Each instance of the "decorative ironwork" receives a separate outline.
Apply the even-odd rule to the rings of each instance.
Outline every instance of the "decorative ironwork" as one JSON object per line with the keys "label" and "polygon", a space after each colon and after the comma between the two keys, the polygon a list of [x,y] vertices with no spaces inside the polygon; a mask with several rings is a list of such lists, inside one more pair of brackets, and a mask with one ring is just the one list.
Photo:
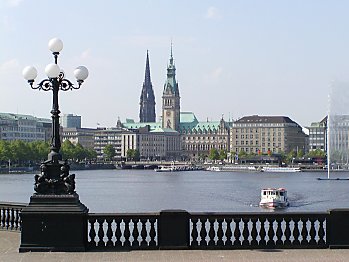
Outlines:
{"label": "decorative ironwork", "polygon": [[65,160],[62,165],[61,163],[56,166],[60,168],[59,176],[56,177],[50,176],[49,172],[52,167],[52,161],[47,161],[40,166],[41,172],[42,173],[35,175],[35,179],[34,190],[39,194],[72,194],[76,193],[75,190],[75,174],[69,174],[69,170],[70,168],[67,162]]}
{"label": "decorative ironwork", "polygon": [[79,80],[76,82],[78,82],[78,86],[76,86],[69,80],[64,78],[64,72],[60,72],[60,73],[57,79],[57,84],[54,78],[49,79],[45,79],[40,82],[37,86],[33,86],[33,81],[29,81],[30,85],[32,89],[36,89],[45,91],[49,91],[54,90],[55,85],[58,85],[58,89],[62,91],[76,90],[80,88],[83,81]]}
{"label": "decorative ironwork", "polygon": [[[59,122],[60,114],[58,99],[58,94],[59,90],[64,91],[79,89],[84,81],[79,79],[77,81],[78,85],[76,86],[69,80],[65,78],[64,72],[62,70],[58,76],[42,80],[37,86],[34,86],[34,80],[30,79],[28,82],[32,89],[47,91],[52,91],[53,95],[53,101],[51,113],[52,121],[52,136],[50,152],[48,155],[48,160],[41,164],[41,173],[35,176],[35,183],[34,190],[37,192],[34,194],[75,194],[75,174],[69,175],[69,166],[67,161],[62,161],[62,156],[60,152],[61,145],[60,136],[60,126]],[[53,52],[55,64],[57,63],[59,52]],[[87,76],[89,72],[85,72],[84,80]]]}

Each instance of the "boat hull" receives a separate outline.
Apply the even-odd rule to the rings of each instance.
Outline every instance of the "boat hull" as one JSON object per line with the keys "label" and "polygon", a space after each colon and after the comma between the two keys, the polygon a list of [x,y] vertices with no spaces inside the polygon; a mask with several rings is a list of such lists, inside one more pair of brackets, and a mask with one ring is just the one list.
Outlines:
{"label": "boat hull", "polygon": [[281,208],[285,208],[290,205],[289,204],[288,202],[266,202],[262,203],[259,203],[260,207],[264,208],[277,209]]}

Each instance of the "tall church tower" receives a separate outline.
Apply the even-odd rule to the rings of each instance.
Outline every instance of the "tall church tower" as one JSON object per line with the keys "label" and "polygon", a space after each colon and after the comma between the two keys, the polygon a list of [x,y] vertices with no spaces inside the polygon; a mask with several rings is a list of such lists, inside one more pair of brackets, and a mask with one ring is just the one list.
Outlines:
{"label": "tall church tower", "polygon": [[140,119],[140,122],[154,122],[156,121],[155,108],[155,98],[153,90],[150,75],[150,71],[149,60],[148,49],[147,51],[146,62],[145,75],[145,79],[143,83],[143,86],[140,99],[140,111],[139,115]]}
{"label": "tall church tower", "polygon": [[162,128],[170,128],[179,131],[180,115],[180,98],[179,93],[178,84],[175,77],[176,75],[176,70],[173,57],[172,50],[172,42],[171,47],[170,62],[167,68],[167,78],[164,87],[162,99]]}

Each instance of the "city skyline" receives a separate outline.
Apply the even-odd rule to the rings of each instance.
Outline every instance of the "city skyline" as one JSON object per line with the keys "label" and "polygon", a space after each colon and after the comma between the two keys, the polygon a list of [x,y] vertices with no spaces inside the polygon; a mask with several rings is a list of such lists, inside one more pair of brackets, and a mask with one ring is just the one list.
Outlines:
{"label": "city skyline", "polygon": [[304,127],[322,119],[327,114],[329,87],[333,80],[348,81],[349,57],[347,49],[349,39],[344,33],[349,24],[346,14],[349,4],[343,1],[294,1],[290,2],[264,1],[132,1],[126,3],[122,1],[89,2],[75,1],[62,1],[57,7],[48,1],[0,0],[0,29],[3,50],[0,54],[0,112],[18,113],[50,118],[51,94],[29,89],[21,74],[22,69],[27,65],[33,64],[38,70],[39,75],[36,83],[44,77],[44,67],[54,61],[47,47],[48,41],[55,36],[61,38],[64,46],[58,61],[69,79],[74,79],[71,74],[76,66],[85,65],[91,74],[79,91],[60,94],[60,109],[63,114],[73,113],[82,116],[82,127],[115,126],[119,116],[123,122],[127,117],[139,121],[139,99],[144,77],[146,51],[149,50],[151,75],[155,95],[157,120],[161,114],[161,99],[170,51],[171,41],[173,41],[173,53],[177,70],[177,78],[181,93],[181,112],[192,111],[201,121],[220,119],[223,113],[225,119],[236,119],[248,115],[270,115],[287,116]]}

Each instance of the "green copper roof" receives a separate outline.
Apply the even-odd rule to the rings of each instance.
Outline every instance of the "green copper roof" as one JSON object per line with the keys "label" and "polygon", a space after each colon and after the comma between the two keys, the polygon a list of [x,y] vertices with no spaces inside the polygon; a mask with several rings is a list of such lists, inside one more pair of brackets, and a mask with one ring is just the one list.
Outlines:
{"label": "green copper roof", "polygon": [[[180,115],[180,130],[193,130],[191,129],[211,130],[218,129],[220,124],[220,121],[211,121],[199,122],[193,112],[181,112]],[[155,132],[170,132],[167,130],[171,130],[175,132],[174,130],[166,128],[162,128],[162,123],[160,122],[149,122],[139,123],[141,122],[136,123],[133,119],[126,119],[126,123],[122,123],[124,127],[130,129],[137,129],[149,125],[151,130]],[[165,130],[167,131],[160,131],[160,129]]]}

